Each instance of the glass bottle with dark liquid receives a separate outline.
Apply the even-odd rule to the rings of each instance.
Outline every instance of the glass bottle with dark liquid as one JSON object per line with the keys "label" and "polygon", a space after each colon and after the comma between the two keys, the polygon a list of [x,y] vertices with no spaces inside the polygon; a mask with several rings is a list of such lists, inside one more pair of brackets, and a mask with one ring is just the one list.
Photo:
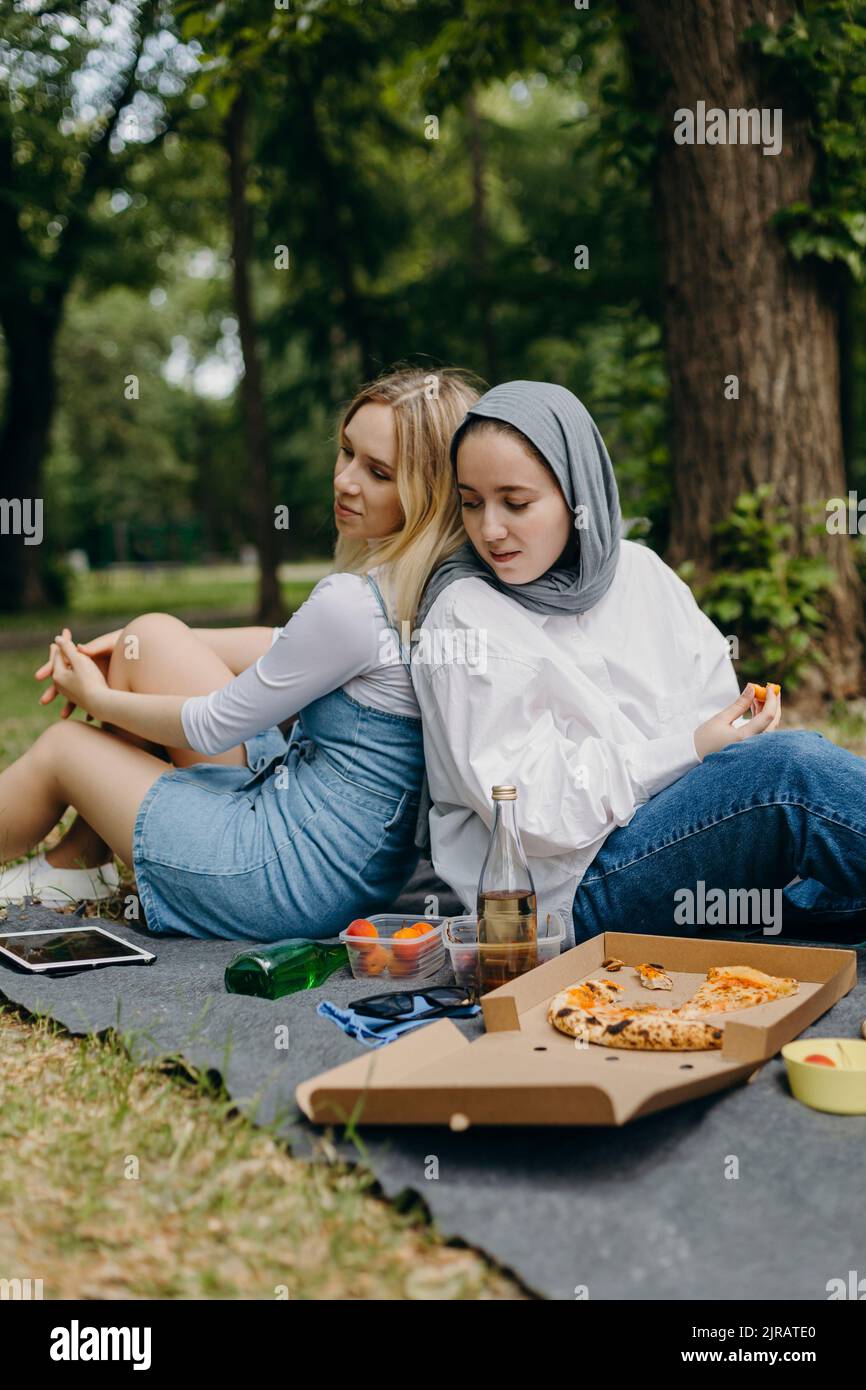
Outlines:
{"label": "glass bottle with dark liquid", "polygon": [[515,813],[517,789],[510,785],[493,786],[494,817],[489,848],[482,868],[477,895],[478,943],[478,983],[482,992],[487,992],[534,968],[537,963],[537,910],[535,889],[522,847]]}

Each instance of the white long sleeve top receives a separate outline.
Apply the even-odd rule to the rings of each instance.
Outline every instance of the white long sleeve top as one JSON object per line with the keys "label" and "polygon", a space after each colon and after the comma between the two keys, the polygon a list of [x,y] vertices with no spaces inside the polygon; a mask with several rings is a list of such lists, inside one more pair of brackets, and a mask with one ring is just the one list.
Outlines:
{"label": "white long sleeve top", "polygon": [[226,685],[207,695],[191,697],[181,706],[181,722],[190,748],[206,754],[220,753],[299,712],[314,700],[340,687],[361,704],[409,717],[420,717],[409,671],[400,659],[398,636],[388,625],[373,592],[363,575],[340,573],[323,578],[283,628],[275,628],[270,650]]}
{"label": "white long sleeve top", "polygon": [[581,878],[611,831],[628,823],[642,804],[699,763],[692,731],[735,699],[739,687],[724,637],[698,607],[688,586],[648,547],[623,540],[616,575],[606,594],[592,609],[579,615],[551,616],[533,613],[477,578],[459,579],[443,591],[430,610],[413,654],[412,675],[422,715],[427,769],[431,799],[430,828],[433,864],[472,912],[493,816],[491,787],[500,782],[517,787],[516,819],[536,890],[539,912],[563,911],[569,933],[574,895]]}

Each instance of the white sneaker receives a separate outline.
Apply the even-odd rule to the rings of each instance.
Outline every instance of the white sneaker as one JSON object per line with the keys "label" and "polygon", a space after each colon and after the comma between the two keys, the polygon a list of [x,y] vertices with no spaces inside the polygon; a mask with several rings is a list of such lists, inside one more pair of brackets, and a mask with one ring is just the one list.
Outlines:
{"label": "white sneaker", "polygon": [[120,881],[117,869],[113,861],[102,866],[82,869],[58,868],[49,863],[41,853],[26,861],[0,871],[0,905],[21,904],[27,896],[38,898],[43,905],[51,907],[68,906],[83,900],[98,900],[111,897],[116,891]]}

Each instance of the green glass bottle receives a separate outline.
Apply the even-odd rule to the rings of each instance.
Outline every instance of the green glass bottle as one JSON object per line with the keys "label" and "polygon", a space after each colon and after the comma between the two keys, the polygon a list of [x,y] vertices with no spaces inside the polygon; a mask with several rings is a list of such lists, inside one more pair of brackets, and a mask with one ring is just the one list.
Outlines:
{"label": "green glass bottle", "polygon": [[320,985],[339,967],[348,963],[347,948],[342,943],[331,944],[305,939],[293,939],[267,946],[255,947],[234,957],[227,967],[225,974],[225,987],[228,992],[247,994],[272,999],[276,999],[288,994]]}

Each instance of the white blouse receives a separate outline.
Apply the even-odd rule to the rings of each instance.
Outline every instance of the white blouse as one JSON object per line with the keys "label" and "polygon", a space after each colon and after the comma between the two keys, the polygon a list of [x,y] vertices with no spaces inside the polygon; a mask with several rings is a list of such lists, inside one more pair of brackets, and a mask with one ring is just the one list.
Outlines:
{"label": "white blouse", "polygon": [[361,704],[409,717],[420,717],[410,675],[400,658],[398,635],[387,624],[375,595],[364,577],[343,572],[324,578],[282,629],[275,629],[270,650],[225,686],[209,694],[188,698],[181,707],[181,722],[190,748],[206,754],[220,753],[297,713],[312,701],[340,687]]}
{"label": "white blouse", "polygon": [[692,731],[737,698],[739,687],[724,637],[698,607],[688,586],[648,547],[623,540],[616,575],[606,594],[592,609],[579,615],[549,616],[531,612],[476,577],[458,580],[443,591],[429,612],[413,655],[412,673],[423,721],[426,760],[431,799],[430,830],[434,866],[472,912],[493,816],[491,787],[500,782],[517,787],[516,816],[537,894],[539,912],[564,911],[570,933],[573,897],[583,875],[612,829],[628,824],[638,807],[699,763]]}

